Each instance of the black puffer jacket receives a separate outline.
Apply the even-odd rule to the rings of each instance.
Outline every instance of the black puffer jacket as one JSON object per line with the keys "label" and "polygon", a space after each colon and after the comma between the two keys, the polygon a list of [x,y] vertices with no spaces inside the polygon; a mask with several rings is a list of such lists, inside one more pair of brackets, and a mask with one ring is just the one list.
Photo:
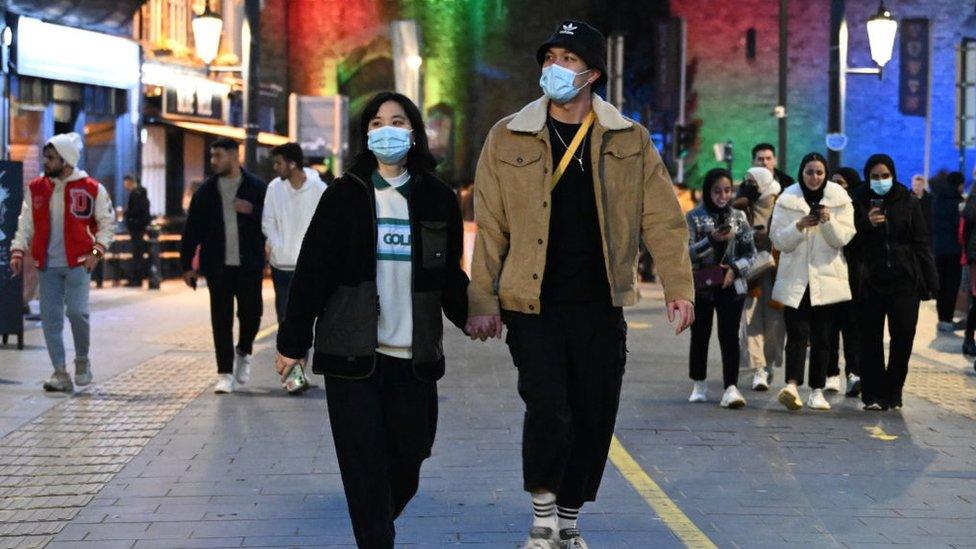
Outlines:
{"label": "black puffer jacket", "polygon": [[[314,326],[314,371],[335,377],[358,379],[369,377],[374,370],[379,314],[379,300],[376,281],[376,256],[377,230],[374,187],[370,179],[376,163],[361,161],[345,175],[331,184],[323,194],[303,241],[290,291],[286,316],[279,330],[277,344],[279,352],[286,357],[302,358],[313,344]],[[467,316],[467,277],[460,267],[463,233],[458,201],[452,190],[430,173],[411,173],[411,188],[408,199],[412,248],[413,371],[419,379],[435,381],[444,374],[442,311],[452,323],[463,329]]]}
{"label": "black puffer jacket", "polygon": [[[875,195],[867,182],[854,191],[855,221],[857,233],[850,245],[850,252],[857,257],[854,295],[862,295],[866,292],[883,295],[914,289],[922,299],[930,299],[938,289],[938,277],[930,245],[928,226],[919,202],[909,190],[896,180],[891,189],[885,196]],[[873,227],[867,217],[872,199],[883,199],[886,223]]]}

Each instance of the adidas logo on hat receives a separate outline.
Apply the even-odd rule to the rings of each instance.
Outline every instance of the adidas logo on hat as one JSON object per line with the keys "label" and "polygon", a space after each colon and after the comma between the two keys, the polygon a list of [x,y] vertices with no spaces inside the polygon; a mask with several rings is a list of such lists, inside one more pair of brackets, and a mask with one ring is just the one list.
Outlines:
{"label": "adidas logo on hat", "polygon": [[574,35],[578,27],[572,23],[562,25],[562,29],[559,33],[561,34]]}

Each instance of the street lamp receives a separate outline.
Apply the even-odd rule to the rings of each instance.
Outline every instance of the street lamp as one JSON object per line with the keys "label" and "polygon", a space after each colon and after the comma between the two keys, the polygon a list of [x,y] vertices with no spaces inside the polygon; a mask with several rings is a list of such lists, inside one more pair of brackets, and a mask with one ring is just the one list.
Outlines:
{"label": "street lamp", "polygon": [[891,59],[896,34],[898,26],[897,22],[891,17],[891,12],[887,9],[882,1],[876,14],[867,21],[867,29],[872,59],[875,61],[879,68],[883,68]]}
{"label": "street lamp", "polygon": [[221,17],[210,9],[209,0],[203,13],[193,18],[192,23],[192,27],[197,56],[208,65],[213,61],[217,54],[223,25]]}
{"label": "street lamp", "polygon": [[831,0],[831,54],[829,75],[830,81],[827,146],[829,167],[834,168],[840,166],[842,157],[841,152],[848,142],[844,133],[844,115],[846,99],[846,77],[851,74],[870,75],[877,75],[880,80],[883,76],[883,68],[891,59],[898,26],[890,11],[885,6],[882,0],[877,13],[869,19],[866,26],[872,58],[877,66],[872,67],[854,68],[848,66],[848,30],[845,18],[845,0]]}

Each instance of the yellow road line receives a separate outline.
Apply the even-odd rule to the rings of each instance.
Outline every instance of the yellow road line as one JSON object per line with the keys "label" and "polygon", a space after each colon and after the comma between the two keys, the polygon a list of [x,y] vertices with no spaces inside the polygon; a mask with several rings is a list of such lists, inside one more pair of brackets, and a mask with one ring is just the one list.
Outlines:
{"label": "yellow road line", "polygon": [[717,546],[696,526],[666,494],[659,486],[641,467],[622,445],[617,438],[613,435],[609,456],[611,461],[637,492],[681,541],[689,548],[713,549]]}
{"label": "yellow road line", "polygon": [[274,323],[259,331],[255,338],[255,341],[259,341],[268,336],[276,332],[278,328],[278,323]]}
{"label": "yellow road line", "polygon": [[893,441],[899,438],[897,435],[892,435],[888,434],[879,426],[865,426],[863,430],[867,431],[869,436],[873,438],[887,442]]}

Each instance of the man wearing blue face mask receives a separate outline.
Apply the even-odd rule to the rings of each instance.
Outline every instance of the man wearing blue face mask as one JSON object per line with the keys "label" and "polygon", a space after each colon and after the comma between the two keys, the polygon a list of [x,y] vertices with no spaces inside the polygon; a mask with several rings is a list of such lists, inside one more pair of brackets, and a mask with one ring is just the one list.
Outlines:
{"label": "man wearing blue face mask", "polygon": [[496,124],[484,143],[475,178],[477,237],[472,265],[467,332],[477,339],[501,337],[503,323],[508,329],[507,342],[519,375],[519,392],[526,405],[523,439],[523,488],[531,494],[535,518],[525,548],[586,548],[576,521],[583,503],[595,499],[606,462],[617,412],[626,356],[626,327],[621,308],[637,303],[635,278],[639,236],[643,238],[659,267],[670,321],[678,317],[677,333],[693,323],[693,288],[688,247],[688,230],[667,172],[644,127],[625,117],[592,91],[605,80],[605,39],[598,30],[581,21],[563,21],[535,55],[542,68],[540,83],[544,96]]}
{"label": "man wearing blue face mask", "polygon": [[[920,300],[932,299],[938,289],[938,275],[929,241],[929,227],[917,198],[903,185],[898,183],[893,160],[888,155],[876,154],[868,159],[863,174],[870,184],[861,186],[854,192],[856,235],[850,245],[852,255],[858,257],[858,274],[855,278],[861,336],[861,359],[862,399],[865,410],[899,410],[903,405],[902,390],[907,377],[917,323]],[[886,319],[890,336],[887,365],[885,359],[883,335]]]}

